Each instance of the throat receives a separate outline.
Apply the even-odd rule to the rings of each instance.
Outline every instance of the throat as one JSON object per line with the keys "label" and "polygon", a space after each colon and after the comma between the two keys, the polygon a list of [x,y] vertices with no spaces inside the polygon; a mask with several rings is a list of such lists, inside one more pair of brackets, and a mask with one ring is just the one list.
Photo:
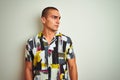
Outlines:
{"label": "throat", "polygon": [[53,40],[55,35],[49,35],[51,34],[47,35],[44,35],[44,36],[48,43],[49,45]]}
{"label": "throat", "polygon": [[47,30],[43,30],[43,34],[49,45],[51,43],[56,33],[57,32],[52,32]]}
{"label": "throat", "polygon": [[50,46],[51,41],[52,43],[53,38],[54,37],[50,38],[46,38],[47,41]]}

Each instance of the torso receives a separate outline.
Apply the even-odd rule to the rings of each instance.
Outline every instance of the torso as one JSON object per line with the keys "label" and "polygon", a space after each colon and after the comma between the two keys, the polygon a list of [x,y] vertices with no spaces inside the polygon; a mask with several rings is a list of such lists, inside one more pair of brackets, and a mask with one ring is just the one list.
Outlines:
{"label": "torso", "polygon": [[69,53],[70,44],[71,46],[72,44],[70,38],[60,33],[53,37],[52,41],[48,42],[44,37],[41,32],[40,34],[39,34],[35,37],[33,39],[29,40],[29,45],[31,48],[31,52],[30,54],[33,65],[33,70],[34,80],[68,80],[68,75],[67,64],[67,60],[68,58],[72,58],[74,57],[73,50],[72,53]]}

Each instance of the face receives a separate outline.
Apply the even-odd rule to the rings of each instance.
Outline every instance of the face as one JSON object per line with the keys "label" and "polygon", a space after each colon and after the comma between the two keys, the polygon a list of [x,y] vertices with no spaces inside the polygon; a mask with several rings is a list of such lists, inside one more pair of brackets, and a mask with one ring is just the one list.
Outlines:
{"label": "face", "polygon": [[49,10],[48,15],[46,17],[42,17],[42,22],[46,30],[47,29],[48,29],[52,31],[57,31],[60,23],[60,15],[59,11],[55,10]]}

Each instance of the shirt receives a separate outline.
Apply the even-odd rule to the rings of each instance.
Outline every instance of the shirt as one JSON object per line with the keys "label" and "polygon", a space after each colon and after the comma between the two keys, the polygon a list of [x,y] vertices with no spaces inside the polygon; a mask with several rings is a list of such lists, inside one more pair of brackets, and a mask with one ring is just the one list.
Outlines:
{"label": "shirt", "polygon": [[56,33],[56,34],[53,38],[50,44],[48,44],[48,43],[44,36],[41,31],[41,33],[37,34],[37,35],[30,39],[29,38],[26,45],[25,56],[25,60],[28,61],[32,62],[32,66],[33,80],[68,80],[68,70],[67,63],[68,59],[71,59],[75,57],[72,44],[71,38],[65,35],[60,33]]}

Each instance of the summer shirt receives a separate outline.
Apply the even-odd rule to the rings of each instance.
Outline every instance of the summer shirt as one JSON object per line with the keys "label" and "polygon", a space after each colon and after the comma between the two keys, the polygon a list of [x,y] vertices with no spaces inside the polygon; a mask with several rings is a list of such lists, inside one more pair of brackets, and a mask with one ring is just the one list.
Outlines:
{"label": "summer shirt", "polygon": [[32,66],[33,80],[68,80],[68,73],[67,60],[70,59],[74,58],[75,57],[73,49],[72,42],[70,38],[70,37],[64,35],[60,33],[56,33],[56,34],[52,40],[50,44],[48,44],[48,43],[44,36],[41,31],[41,33],[38,34],[34,37],[28,40],[27,43],[25,53],[25,60],[31,62],[32,62]]}

